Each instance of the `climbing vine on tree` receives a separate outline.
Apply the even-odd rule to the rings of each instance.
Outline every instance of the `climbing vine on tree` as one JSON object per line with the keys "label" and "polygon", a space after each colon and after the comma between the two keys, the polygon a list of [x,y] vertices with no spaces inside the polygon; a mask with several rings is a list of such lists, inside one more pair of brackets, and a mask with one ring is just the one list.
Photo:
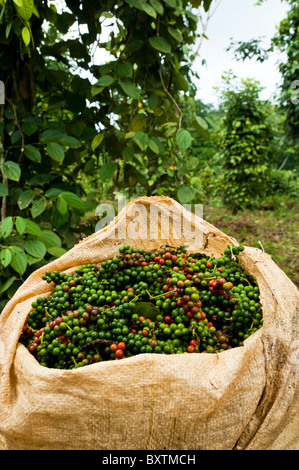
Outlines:
{"label": "climbing vine on tree", "polygon": [[274,134],[272,130],[271,109],[271,103],[260,99],[260,87],[259,83],[249,79],[238,82],[228,75],[223,93],[222,112],[223,118],[220,126],[218,143],[220,152],[220,163],[223,170],[222,179],[219,183],[219,189],[223,202],[235,212],[247,209],[253,209],[259,206],[265,196],[269,180],[269,174],[272,167],[275,163]]}

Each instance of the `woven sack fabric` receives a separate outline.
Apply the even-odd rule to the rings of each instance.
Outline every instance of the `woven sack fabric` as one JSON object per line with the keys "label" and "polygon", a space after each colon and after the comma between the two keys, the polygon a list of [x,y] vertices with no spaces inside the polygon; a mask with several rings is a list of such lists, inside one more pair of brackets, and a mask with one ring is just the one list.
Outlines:
{"label": "woven sack fabric", "polygon": [[[71,370],[61,370],[42,367],[19,341],[22,328],[31,309],[31,304],[37,297],[49,295],[53,287],[41,279],[47,269],[73,273],[79,265],[103,261],[113,256],[125,242],[137,248],[154,249],[166,244],[172,246],[187,245],[189,253],[204,252],[219,257],[230,242],[237,245],[236,241],[168,197],[140,197],[128,204],[108,226],[83,240],[58,259],[34,272],[17,291],[0,315],[0,448],[10,450],[71,450],[75,449],[126,450],[299,450],[298,392],[299,388],[298,320],[299,302],[298,289],[266,253],[256,248],[247,247],[239,256],[241,264],[256,280],[260,289],[264,320],[263,327],[244,342],[244,346],[228,350],[218,354],[179,354],[173,355],[143,354],[117,361],[106,361]],[[153,213],[161,213],[156,225],[158,237],[152,237],[150,221]],[[197,234],[190,244],[192,232]],[[182,227],[182,219],[189,223]]]}

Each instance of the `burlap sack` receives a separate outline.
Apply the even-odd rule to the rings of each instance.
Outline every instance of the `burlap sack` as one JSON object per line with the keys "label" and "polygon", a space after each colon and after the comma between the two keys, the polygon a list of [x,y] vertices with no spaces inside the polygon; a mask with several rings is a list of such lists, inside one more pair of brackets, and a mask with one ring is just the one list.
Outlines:
{"label": "burlap sack", "polygon": [[[130,203],[109,226],[84,240],[59,259],[33,273],[12,298],[0,316],[0,441],[2,449],[17,450],[41,449],[166,450],[299,449],[298,392],[298,308],[299,302],[298,289],[262,250],[247,247],[239,258],[248,272],[255,277],[260,288],[264,315],[264,327],[245,341],[245,346],[229,350],[217,355],[203,354],[157,355],[144,354],[118,361],[108,361],[73,370],[59,370],[42,367],[18,340],[32,302],[36,297],[49,294],[52,287],[40,279],[46,269],[73,272],[77,266],[106,259],[113,255],[124,242],[136,247],[156,248],[165,243],[174,246],[186,243],[188,229],[180,231],[180,236],[171,234],[171,227],[178,226],[182,216],[202,231],[202,237],[198,236],[189,251],[205,251],[219,257],[228,244],[237,242],[197,216],[195,217],[178,203],[166,197],[143,197]],[[170,217],[170,231],[165,222],[159,223],[160,239],[150,239],[148,216],[151,208],[161,209],[163,214]],[[124,226],[131,229],[123,240],[112,239],[112,233],[116,226],[121,234]],[[139,226],[138,239],[132,232]]]}

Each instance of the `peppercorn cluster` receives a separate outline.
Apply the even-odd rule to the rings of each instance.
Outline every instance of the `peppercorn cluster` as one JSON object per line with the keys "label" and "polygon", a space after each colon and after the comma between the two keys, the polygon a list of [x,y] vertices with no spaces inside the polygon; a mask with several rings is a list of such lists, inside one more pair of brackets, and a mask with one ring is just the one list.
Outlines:
{"label": "peppercorn cluster", "polygon": [[263,318],[259,289],[254,279],[246,273],[239,262],[238,255],[245,250],[243,246],[228,245],[222,257],[216,258],[202,253],[188,254],[186,248],[163,246],[157,250],[148,251],[124,245],[114,257],[100,263],[83,265],[72,274],[47,270],[41,278],[54,286],[49,298],[38,297],[33,303],[22,332],[20,340],[35,357],[42,366],[61,369],[72,369],[107,360],[118,360],[143,353],[167,354],[194,353],[220,353],[231,348],[242,346],[244,341],[261,327]]}

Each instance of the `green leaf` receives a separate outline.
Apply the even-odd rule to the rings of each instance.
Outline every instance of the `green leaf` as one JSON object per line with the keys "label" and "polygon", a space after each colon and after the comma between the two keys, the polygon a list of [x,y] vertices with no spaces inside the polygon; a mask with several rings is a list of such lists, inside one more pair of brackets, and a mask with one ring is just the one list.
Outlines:
{"label": "green leaf", "polygon": [[147,14],[155,19],[156,19],[157,15],[157,14],[154,8],[150,5],[146,3],[145,2],[142,6],[143,12],[144,10]]}
{"label": "green leaf", "polygon": [[66,250],[60,247],[54,246],[52,247],[50,247],[47,249],[48,253],[57,258],[58,258],[67,252]]}
{"label": "green leaf", "polygon": [[12,24],[12,22],[9,22],[6,27],[5,36],[7,40],[8,38],[11,30]]}
{"label": "green leaf", "polygon": [[0,184],[0,197],[7,196],[8,194],[8,188],[5,184],[1,183]]}
{"label": "green leaf", "polygon": [[165,3],[169,5],[169,6],[173,8],[177,8],[177,4],[176,0],[164,0]]}
{"label": "green leaf", "polygon": [[132,78],[133,74],[133,67],[131,63],[127,62],[125,63],[118,63],[115,65],[115,69],[116,75],[120,78]]}
{"label": "green leaf", "polygon": [[148,144],[149,138],[148,134],[145,133],[141,131],[137,131],[132,139],[138,146],[143,152],[146,148]]}
{"label": "green leaf", "polygon": [[64,148],[59,144],[55,142],[52,142],[47,145],[47,152],[50,157],[55,161],[59,163],[62,163],[64,159],[65,155]]}
{"label": "green leaf", "polygon": [[29,28],[26,26],[24,26],[22,30],[22,38],[26,47],[29,46],[31,37]]}
{"label": "green leaf", "polygon": [[196,168],[199,163],[199,159],[195,156],[190,157],[187,161],[187,168],[190,170],[194,169],[195,168]]}
{"label": "green leaf", "polygon": [[36,258],[28,254],[26,255],[27,257],[27,261],[29,266],[30,266],[41,261],[41,259],[40,258]]}
{"label": "green leaf", "polygon": [[79,140],[72,136],[64,135],[60,140],[59,138],[59,143],[67,147],[74,149],[76,149],[81,147],[81,144]]}
{"label": "green leaf", "polygon": [[56,207],[58,211],[62,214],[66,214],[68,210],[68,205],[65,199],[64,199],[59,195],[57,199]]}
{"label": "green leaf", "polygon": [[120,81],[120,84],[124,92],[130,97],[134,99],[138,99],[140,98],[140,94],[138,89],[133,83],[126,80],[122,81]]}
{"label": "green leaf", "polygon": [[42,214],[44,211],[46,207],[45,201],[41,199],[40,199],[36,201],[35,201],[32,206],[31,211],[32,217],[35,218]]}
{"label": "green leaf", "polygon": [[190,146],[192,142],[192,138],[191,134],[187,131],[183,129],[181,129],[177,132],[176,137],[176,142],[179,148],[184,151],[185,150],[187,150]]}
{"label": "green leaf", "polygon": [[103,140],[104,136],[104,134],[102,133],[100,133],[96,135],[93,139],[91,143],[91,147],[93,151],[100,145]]}
{"label": "green leaf", "polygon": [[45,245],[47,249],[51,247],[61,247],[61,240],[58,235],[54,232],[50,230],[43,230],[39,238]]}
{"label": "green leaf", "polygon": [[81,135],[83,130],[83,126],[79,123],[75,122],[75,123],[71,125],[71,130],[74,135],[79,138],[80,138]]}
{"label": "green leaf", "polygon": [[134,151],[133,147],[128,147],[130,146],[126,147],[125,147],[122,153],[123,158],[127,161],[129,161],[133,159],[134,157]]}
{"label": "green leaf", "polygon": [[113,175],[117,168],[116,162],[110,161],[105,164],[102,167],[99,172],[99,176],[101,181],[105,181],[112,178]]}
{"label": "green leaf", "polygon": [[41,236],[42,232],[39,226],[34,222],[30,220],[26,220],[26,225],[25,232],[26,232],[31,235],[37,236]]}
{"label": "green leaf", "polygon": [[151,94],[148,99],[148,105],[151,110],[153,110],[158,106],[160,99],[160,97],[156,94]]}
{"label": "green leaf", "polygon": [[149,39],[150,45],[156,50],[157,50],[160,52],[167,54],[167,53],[171,53],[171,47],[170,45],[163,37],[159,36],[155,36],[150,38]]}
{"label": "green leaf", "polygon": [[106,87],[111,85],[115,81],[114,78],[108,75],[103,75],[97,82],[95,85],[95,86],[100,87]]}
{"label": "green leaf", "polygon": [[31,145],[26,145],[24,149],[24,153],[28,159],[29,158],[31,161],[39,163],[41,162],[41,155],[40,151],[33,146]]}
{"label": "green leaf", "polygon": [[169,27],[167,28],[170,35],[179,43],[183,41],[183,36],[180,30],[177,29],[172,27]]}
{"label": "green leaf", "polygon": [[19,181],[21,174],[21,170],[20,166],[16,163],[12,161],[6,161],[3,166],[3,170],[6,176],[9,180],[15,181]]}
{"label": "green leaf", "polygon": [[40,259],[44,258],[44,257],[46,253],[46,247],[42,241],[38,240],[26,240],[24,244],[25,249],[28,254],[36,258]]}
{"label": "green leaf", "polygon": [[13,219],[10,215],[9,217],[7,217],[2,221],[0,231],[1,236],[5,239],[6,238],[10,235],[13,229]]}
{"label": "green leaf", "polygon": [[34,11],[34,5],[33,0],[13,0],[15,4],[15,7],[19,16],[25,20],[25,21],[29,21]]}
{"label": "green leaf", "polygon": [[11,287],[11,286],[17,278],[14,276],[11,277],[1,286],[0,291],[0,295],[1,295]]}
{"label": "green leaf", "polygon": [[149,319],[153,321],[153,322],[156,320],[157,316],[161,314],[160,310],[151,302],[136,302],[134,307],[132,310],[132,314],[138,314],[139,316],[143,316],[147,319]]}
{"label": "green leaf", "polygon": [[21,211],[22,210],[23,210],[29,206],[33,200],[35,196],[35,193],[31,190],[28,190],[24,191],[19,195],[17,203]]}
{"label": "green leaf", "polygon": [[209,10],[212,0],[204,0],[204,8],[206,12]]}
{"label": "green leaf", "polygon": [[12,250],[13,255],[15,255],[19,253],[23,253],[23,249],[19,246],[15,245],[11,245],[13,246],[10,246],[11,252]]}
{"label": "green leaf", "polygon": [[5,248],[1,250],[0,257],[1,262],[5,269],[8,265],[9,265],[12,259],[12,253],[10,249],[9,248]]}
{"label": "green leaf", "polygon": [[67,203],[70,207],[75,209],[79,209],[83,210],[84,208],[84,204],[82,200],[74,193],[65,191],[60,194],[59,197],[62,197]]}
{"label": "green leaf", "polygon": [[55,175],[51,174],[47,173],[49,174],[38,173],[29,179],[28,184],[31,186],[41,186],[50,183],[54,178],[55,180]]}
{"label": "green leaf", "polygon": [[45,196],[50,198],[57,197],[62,191],[61,189],[57,188],[50,188],[50,189],[46,191]]}
{"label": "green leaf", "polygon": [[22,252],[19,252],[12,258],[11,265],[14,270],[21,275],[23,275],[25,272],[28,264],[27,257],[25,253],[26,252],[20,251]]}
{"label": "green leaf", "polygon": [[[166,151],[161,141],[156,137],[151,137],[150,141],[152,141],[156,144],[159,149],[159,154],[164,155]],[[153,150],[153,149],[151,146],[150,148]],[[149,141],[149,145],[150,147],[150,143]],[[152,143],[151,144],[152,146]]]}
{"label": "green leaf", "polygon": [[208,129],[208,125],[206,121],[202,118],[198,116],[197,115],[193,122],[194,127],[195,129],[201,137],[208,140],[210,137],[210,135]]}
{"label": "green leaf", "polygon": [[200,116],[196,116],[196,120],[198,125],[202,127],[202,128],[206,130],[208,129],[208,125],[206,121],[201,117]]}
{"label": "green leaf", "polygon": [[16,144],[20,139],[21,139],[22,135],[21,129],[20,131],[19,129],[13,133],[10,138],[12,145]]}
{"label": "green leaf", "polygon": [[23,218],[19,216],[17,216],[16,219],[16,228],[19,234],[22,235],[24,232],[26,228],[26,220]]}
{"label": "green leaf", "polygon": [[151,138],[150,139],[148,143],[149,148],[156,154],[159,154],[159,147],[155,141]]}
{"label": "green leaf", "polygon": [[143,10],[143,6],[144,0],[125,0],[126,2],[127,3],[135,8],[140,9],[138,10]]}
{"label": "green leaf", "polygon": [[22,125],[22,129],[23,133],[29,136],[35,133],[37,130],[42,124],[42,122],[38,119],[34,117],[27,117],[29,118],[25,118]]}
{"label": "green leaf", "polygon": [[135,132],[140,131],[145,125],[147,120],[145,115],[141,114],[138,114],[131,120],[130,125],[130,131]]}
{"label": "green leaf", "polygon": [[67,135],[58,130],[54,129],[50,129],[45,131],[41,134],[41,141],[45,143],[59,142],[62,139]]}
{"label": "green leaf", "polygon": [[150,0],[150,3],[159,15],[163,15],[164,11],[164,7],[163,6],[160,2],[159,0]]}
{"label": "green leaf", "polygon": [[184,185],[182,186],[181,186],[177,192],[177,195],[178,199],[181,204],[186,204],[190,203],[193,199],[195,195],[195,194],[194,190],[190,187]]}

